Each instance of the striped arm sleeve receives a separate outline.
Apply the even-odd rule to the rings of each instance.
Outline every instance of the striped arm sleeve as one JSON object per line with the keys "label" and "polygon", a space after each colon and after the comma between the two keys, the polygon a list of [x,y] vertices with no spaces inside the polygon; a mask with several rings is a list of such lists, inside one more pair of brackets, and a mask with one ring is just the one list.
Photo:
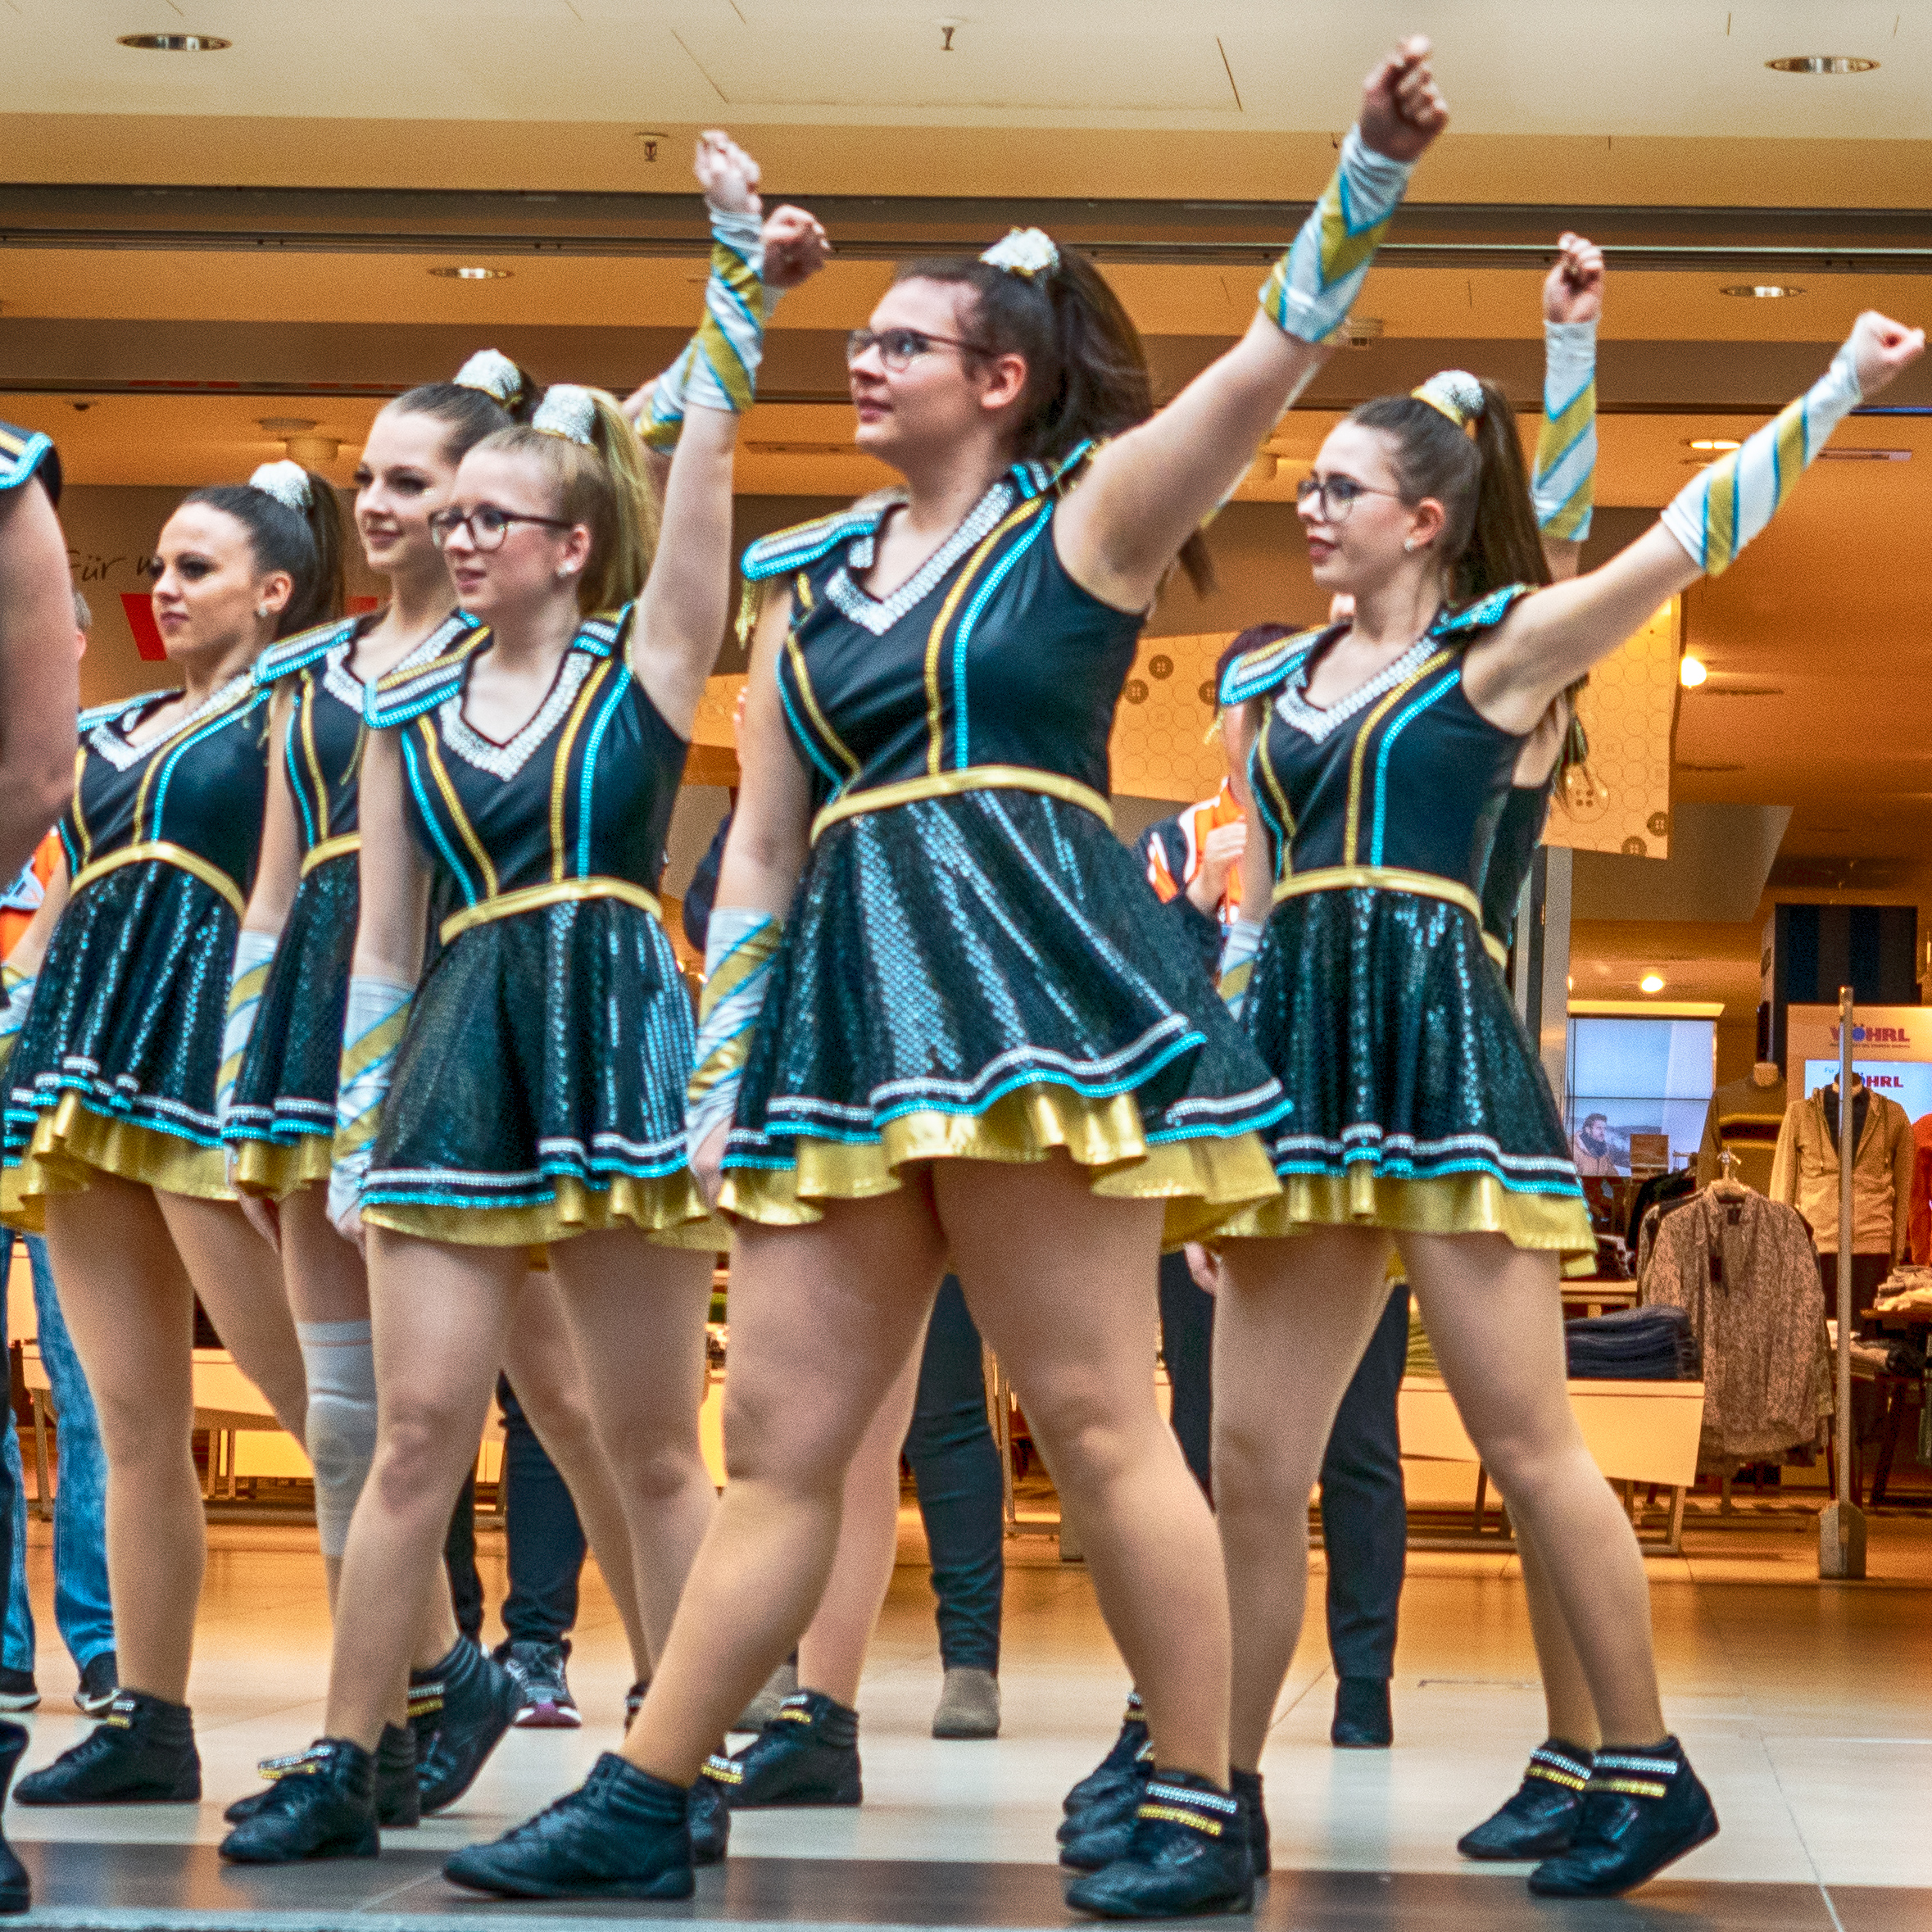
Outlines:
{"label": "striped arm sleeve", "polygon": [[1314,344],[1326,342],[1343,324],[1367,274],[1371,261],[1406,187],[1413,167],[1367,149],[1357,129],[1352,127],[1344,139],[1337,170],[1286,254],[1276,264],[1259,293],[1261,309],[1284,333]]}
{"label": "striped arm sleeve", "polygon": [[783,923],[761,912],[732,906],[714,909],[707,932],[706,977],[701,1000],[700,1019],[687,1104],[687,1146],[692,1163],[703,1144],[719,1127],[729,1125],[733,1117],[755,1026],[771,984]]}
{"label": "striped arm sleeve", "polygon": [[1546,323],[1543,420],[1537,446],[1531,497],[1540,532],[1547,539],[1580,542],[1588,537],[1592,519],[1597,449],[1595,366],[1597,323]]}

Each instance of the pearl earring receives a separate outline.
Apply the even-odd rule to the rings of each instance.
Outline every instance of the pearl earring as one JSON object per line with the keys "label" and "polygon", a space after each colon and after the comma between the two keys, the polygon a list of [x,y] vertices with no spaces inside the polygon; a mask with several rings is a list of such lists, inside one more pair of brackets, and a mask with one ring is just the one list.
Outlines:
{"label": "pearl earring", "polygon": [[265,605],[257,605],[256,614],[258,619],[266,619],[270,614],[268,607]]}
{"label": "pearl earring", "polygon": [[1404,541],[1404,547],[1406,553],[1413,553],[1417,546],[1414,539],[1408,539]]}

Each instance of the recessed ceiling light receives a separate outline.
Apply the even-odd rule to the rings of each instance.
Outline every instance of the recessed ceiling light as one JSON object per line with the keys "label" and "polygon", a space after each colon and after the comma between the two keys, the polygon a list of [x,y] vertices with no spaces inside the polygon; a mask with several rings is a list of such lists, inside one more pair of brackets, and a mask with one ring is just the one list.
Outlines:
{"label": "recessed ceiling light", "polygon": [[1855,461],[1906,462],[1911,460],[1912,452],[1908,449],[1850,446],[1834,449],[1830,448],[1818,451],[1818,457],[1839,462]]}
{"label": "recessed ceiling light", "polygon": [[233,45],[229,39],[206,34],[139,34],[118,37],[116,44],[136,50],[191,53],[225,50]]}
{"label": "recessed ceiling light", "polygon": [[1776,299],[1798,297],[1806,293],[1802,287],[1783,284],[1735,284],[1724,286],[1721,292],[1727,297],[1762,299]]}
{"label": "recessed ceiling light", "polygon": [[1653,972],[1644,975],[1639,982],[1640,990],[1648,994],[1653,994],[1664,990],[1666,982],[1661,975]]}
{"label": "recessed ceiling light", "polygon": [[497,268],[468,265],[433,267],[427,271],[435,277],[469,281],[481,281],[510,278],[513,271]]}
{"label": "recessed ceiling light", "polygon": [[1708,675],[1708,669],[1702,661],[1687,652],[1680,663],[1680,683],[1685,689],[1694,689],[1704,683]]}
{"label": "recessed ceiling light", "polygon": [[1792,74],[1826,75],[1857,74],[1875,70],[1881,65],[1878,61],[1861,57],[1808,55],[1778,57],[1766,61],[1766,66],[1772,70]]}
{"label": "recessed ceiling light", "polygon": [[1685,446],[1694,451],[1712,452],[1727,452],[1739,449],[1742,445],[1739,439],[1717,438],[1687,439]]}

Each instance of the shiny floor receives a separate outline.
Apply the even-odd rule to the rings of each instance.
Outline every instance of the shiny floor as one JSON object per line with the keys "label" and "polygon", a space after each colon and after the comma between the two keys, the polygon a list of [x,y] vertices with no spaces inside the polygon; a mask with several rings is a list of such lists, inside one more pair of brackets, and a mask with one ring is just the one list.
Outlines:
{"label": "shiny floor", "polygon": [[[1650,1561],[1658,1644],[1670,1716],[1718,1802],[1724,1833],[1634,1902],[1562,1909],[1534,1904],[1511,1872],[1472,1871],[1454,1857],[1454,1839],[1512,1789],[1542,1716],[1522,1596],[1506,1557],[1412,1554],[1395,1690],[1398,1743],[1391,1753],[1338,1753],[1326,1741],[1332,1690],[1313,1580],[1310,1633],[1284,1698],[1266,1766],[1277,1870],[1259,1914],[1271,1929],[1599,1927],[1932,1929],[1932,1521],[1886,1513],[1873,1518],[1869,1581],[1821,1585],[1811,1517],[1789,1507],[1689,1531],[1684,1558]],[[7,1830],[36,1874],[39,1915],[69,1928],[380,1926],[385,1919],[514,1925],[580,1916],[696,1918],[736,1925],[1054,1926],[1067,1922],[1051,1857],[1060,1795],[1110,1740],[1126,1680],[1095,1612],[1086,1574],[1040,1540],[1009,1544],[1002,1738],[993,1743],[935,1743],[927,1733],[940,1678],[921,1538],[909,1513],[902,1526],[900,1562],[861,1698],[867,1803],[857,1810],[742,1815],[728,1868],[706,1875],[690,1905],[508,1911],[453,1893],[437,1877],[438,1853],[523,1817],[575,1780],[616,1738],[628,1667],[615,1617],[594,1571],[587,1574],[570,1677],[587,1721],[579,1732],[514,1732],[456,1812],[389,1841],[382,1861],[241,1875],[215,1861],[221,1804],[253,1786],[256,1759],[306,1742],[319,1729],[328,1621],[312,1534],[239,1526],[214,1531],[193,1689],[208,1796],[202,1807],[7,1813]],[[53,1632],[47,1531],[34,1525],[29,1553],[43,1698],[26,1766],[43,1762],[86,1728],[69,1703],[73,1673]],[[485,1535],[483,1571],[492,1603],[502,1590],[501,1540]]]}

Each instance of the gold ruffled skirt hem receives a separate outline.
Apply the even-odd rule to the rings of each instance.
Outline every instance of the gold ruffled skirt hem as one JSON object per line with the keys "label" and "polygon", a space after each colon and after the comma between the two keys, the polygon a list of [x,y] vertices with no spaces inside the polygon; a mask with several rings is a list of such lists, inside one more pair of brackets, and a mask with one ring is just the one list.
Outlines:
{"label": "gold ruffled skirt hem", "polygon": [[543,1248],[579,1234],[617,1230],[642,1233],[657,1245],[704,1252],[721,1253],[730,1246],[729,1229],[709,1213],[687,1169],[655,1179],[617,1175],[608,1189],[589,1189],[571,1176],[557,1177],[553,1201],[516,1206],[472,1206],[388,1201],[365,1205],[365,1222],[417,1238],[464,1246]]}
{"label": "gold ruffled skirt hem", "polygon": [[0,1175],[0,1222],[22,1231],[41,1232],[44,1228],[43,1203],[46,1195],[84,1191],[97,1172],[106,1172],[166,1192],[210,1200],[234,1200],[237,1196],[227,1182],[225,1153],[148,1127],[98,1113],[87,1107],[79,1095],[69,1091],[39,1116],[21,1160]]}
{"label": "gold ruffled skirt hem", "polygon": [[333,1163],[333,1137],[320,1135],[302,1135],[290,1144],[255,1139],[236,1140],[229,1145],[234,1158],[233,1177],[234,1187],[243,1194],[279,1201],[303,1186],[329,1182]]}
{"label": "gold ruffled skirt hem", "polygon": [[1585,1204],[1575,1195],[1531,1194],[1508,1190],[1488,1172],[1417,1178],[1377,1177],[1367,1163],[1358,1163],[1343,1177],[1291,1174],[1281,1177],[1279,1194],[1231,1219],[1218,1231],[1218,1240],[1284,1238],[1316,1227],[1378,1227],[1391,1231],[1438,1235],[1498,1233],[1519,1248],[1595,1260],[1595,1237]]}
{"label": "gold ruffled skirt hem", "polygon": [[976,1116],[918,1110],[885,1123],[879,1141],[850,1143],[800,1135],[794,1142],[795,1166],[728,1168],[719,1201],[720,1210],[764,1226],[800,1226],[821,1219],[823,1201],[866,1200],[896,1191],[902,1184],[900,1170],[909,1164],[944,1159],[1030,1164],[1063,1150],[1089,1174],[1092,1192],[1106,1199],[1159,1199],[1165,1203],[1163,1248],[1211,1237],[1230,1219],[1279,1195],[1279,1185],[1258,1134],[1195,1137],[1147,1143],[1138,1106],[1131,1093],[1092,1100],[1058,1085],[1036,1084],[1015,1090]]}

